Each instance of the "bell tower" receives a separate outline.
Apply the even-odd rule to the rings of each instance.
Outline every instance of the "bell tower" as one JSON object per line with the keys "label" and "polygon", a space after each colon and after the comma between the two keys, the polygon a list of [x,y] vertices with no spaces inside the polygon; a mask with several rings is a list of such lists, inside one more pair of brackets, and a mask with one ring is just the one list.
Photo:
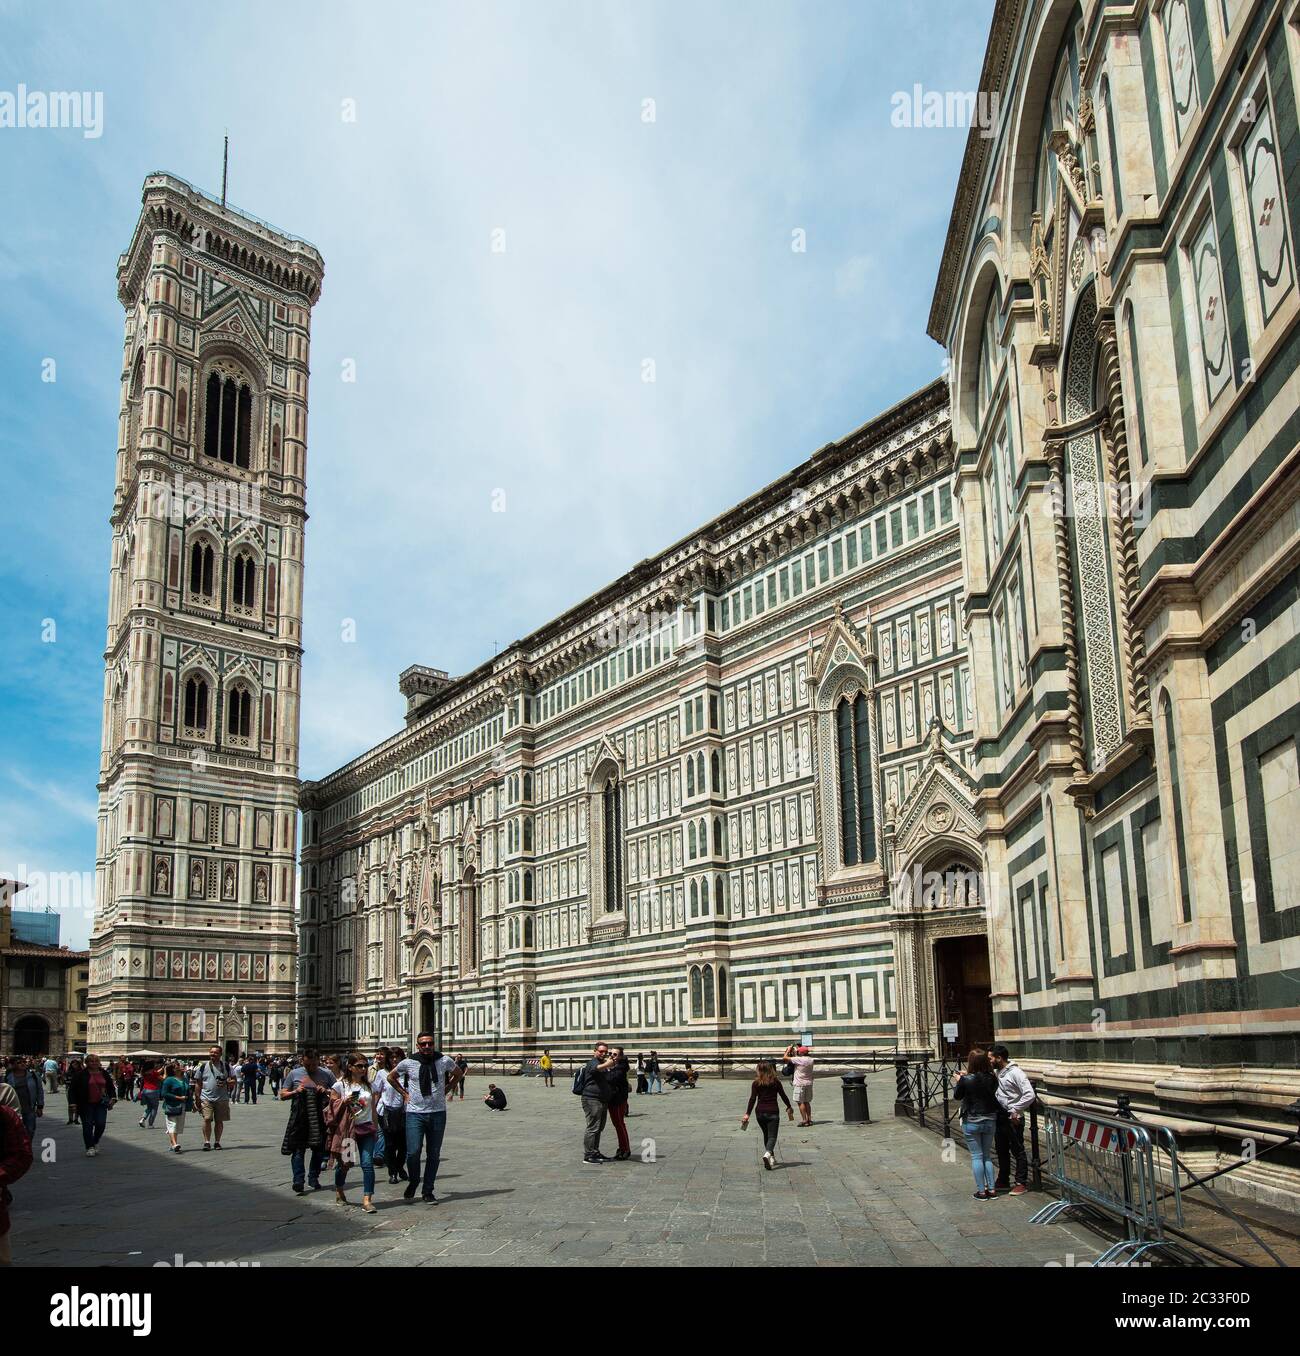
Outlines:
{"label": "bell tower", "polygon": [[325,267],[317,249],[160,172],[145,179],[141,214],[117,272],[125,327],[112,531],[88,1038],[90,1049],[110,1056],[142,1048],[193,1053],[215,1042],[229,1048],[288,1051],[295,1044],[295,877],[309,330]]}

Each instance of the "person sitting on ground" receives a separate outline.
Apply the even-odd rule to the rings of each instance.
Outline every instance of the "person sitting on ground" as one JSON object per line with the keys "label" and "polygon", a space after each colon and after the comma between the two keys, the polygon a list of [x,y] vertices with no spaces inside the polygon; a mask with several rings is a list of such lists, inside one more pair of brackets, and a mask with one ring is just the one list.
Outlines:
{"label": "person sitting on ground", "polygon": [[507,1101],[504,1091],[493,1084],[489,1083],[488,1087],[489,1091],[483,1100],[485,1105],[490,1109],[502,1111],[506,1109]]}
{"label": "person sitting on ground", "polygon": [[667,1082],[676,1089],[683,1088],[695,1088],[698,1080],[698,1073],[688,1060],[683,1069],[675,1069],[668,1074]]}

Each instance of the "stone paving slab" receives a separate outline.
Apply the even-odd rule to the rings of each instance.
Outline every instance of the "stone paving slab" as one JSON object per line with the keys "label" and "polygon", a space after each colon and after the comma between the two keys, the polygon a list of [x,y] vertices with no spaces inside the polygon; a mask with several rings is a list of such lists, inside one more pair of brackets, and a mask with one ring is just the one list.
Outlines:
{"label": "stone paving slab", "polygon": [[[889,1075],[868,1079],[878,1120],[861,1127],[839,1122],[838,1079],[822,1080],[815,1105],[822,1118],[806,1131],[782,1120],[779,1167],[764,1171],[757,1127],[738,1128],[749,1087],[739,1080],[709,1080],[693,1090],[632,1098],[628,1122],[634,1158],[593,1168],[581,1163],[582,1111],[566,1087],[515,1078],[503,1080],[511,1108],[502,1114],[481,1105],[481,1080],[450,1111],[436,1205],[405,1204],[380,1170],[374,1216],[361,1213],[359,1170],[349,1173],[349,1206],[336,1205],[329,1171],[320,1192],[297,1198],[290,1190],[289,1161],[279,1153],[288,1107],[269,1100],[234,1109],[221,1152],[201,1153],[198,1120],[191,1118],[180,1155],[168,1154],[163,1128],[140,1129],[135,1107],[117,1104],[98,1158],[85,1158],[78,1127],[66,1125],[63,1096],[52,1096],[37,1131],[36,1164],[14,1189],[13,1248],[16,1265],[153,1265],[280,1266],[1030,1266],[1087,1264],[1105,1245],[1078,1224],[1028,1225],[1041,1195],[975,1202],[967,1154],[907,1121],[893,1118]],[[615,1148],[611,1129],[603,1150]]]}

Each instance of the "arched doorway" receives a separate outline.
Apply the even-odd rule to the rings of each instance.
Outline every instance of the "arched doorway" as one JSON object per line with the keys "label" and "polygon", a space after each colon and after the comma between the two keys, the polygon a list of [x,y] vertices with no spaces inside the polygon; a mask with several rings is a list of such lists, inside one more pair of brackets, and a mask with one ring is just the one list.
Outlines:
{"label": "arched doorway", "polygon": [[936,1011],[943,1052],[964,1056],[975,1042],[986,1046],[993,1040],[993,1017],[988,943],[985,934],[937,938],[934,943],[934,967]]}
{"label": "arched doorway", "polygon": [[52,1053],[50,1046],[50,1026],[44,1019],[34,1016],[27,1016],[16,1021],[14,1029],[14,1051],[16,1055],[29,1056]]}

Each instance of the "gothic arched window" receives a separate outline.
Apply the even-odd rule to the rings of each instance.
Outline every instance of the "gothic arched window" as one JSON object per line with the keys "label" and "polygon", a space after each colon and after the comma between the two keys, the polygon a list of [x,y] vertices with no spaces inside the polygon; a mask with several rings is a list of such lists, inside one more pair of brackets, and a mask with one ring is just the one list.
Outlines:
{"label": "gothic arched window", "polygon": [[715,989],[715,978],[713,969],[711,965],[705,965],[702,973],[703,993],[703,1016],[712,1017],[716,1015]]}
{"label": "gothic arched window", "polygon": [[692,966],[689,973],[691,1002],[691,1017],[696,1018],[703,1016],[703,997],[702,980],[700,968],[696,966]]}
{"label": "gothic arched window", "polygon": [[256,571],[255,557],[248,551],[239,551],[235,557],[232,574],[232,603],[235,607],[251,609],[255,607]]}
{"label": "gothic arched window", "polygon": [[184,692],[183,723],[187,735],[201,737],[206,737],[208,730],[209,686],[205,678],[193,674],[186,680]]}
{"label": "gothic arched window", "polygon": [[189,575],[189,589],[191,594],[207,599],[211,599],[214,591],[214,555],[211,545],[202,540],[197,540],[191,545]]}
{"label": "gothic arched window", "polygon": [[209,373],[206,385],[203,452],[208,456],[245,469],[251,465],[252,394],[247,382],[238,380],[232,375],[215,371]]}
{"label": "gothic arched window", "polygon": [[619,785],[616,778],[611,776],[606,782],[602,792],[602,811],[603,821],[605,908],[606,912],[622,911],[623,906],[623,878],[624,870],[623,847],[623,808]]}
{"label": "gothic arched window", "polygon": [[226,732],[228,737],[246,742],[251,736],[251,695],[248,689],[240,683],[228,690]]}
{"label": "gothic arched window", "polygon": [[836,729],[838,760],[840,807],[844,865],[851,866],[874,861],[876,856],[874,809],[869,741],[869,708],[866,693],[859,693],[855,699],[843,698],[836,705]]}
{"label": "gothic arched window", "polygon": [[977,386],[977,419],[981,426],[1001,367],[1001,356],[998,340],[999,315],[1001,308],[1000,287],[995,283],[989,294],[982,324],[980,346],[976,376]]}

